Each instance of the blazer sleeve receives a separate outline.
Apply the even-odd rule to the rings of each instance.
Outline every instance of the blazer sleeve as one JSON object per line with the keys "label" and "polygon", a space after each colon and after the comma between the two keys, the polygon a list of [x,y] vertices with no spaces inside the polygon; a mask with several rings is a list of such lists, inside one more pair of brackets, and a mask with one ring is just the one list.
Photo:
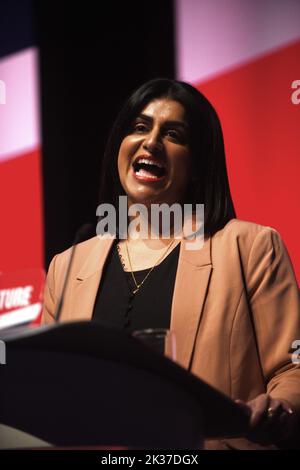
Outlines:
{"label": "blazer sleeve", "polygon": [[285,246],[277,231],[269,227],[264,227],[256,236],[252,245],[249,256],[246,276],[249,298],[255,329],[258,350],[266,383],[267,392],[274,398],[287,400],[296,411],[300,412],[300,364],[293,363],[291,351],[292,345],[295,340],[300,340],[300,307],[299,290],[291,262]]}
{"label": "blazer sleeve", "polygon": [[55,267],[58,254],[52,260],[49,266],[45,285],[44,294],[44,302],[42,314],[41,319],[41,324],[49,324],[54,322],[55,310],[56,306],[55,287]]}

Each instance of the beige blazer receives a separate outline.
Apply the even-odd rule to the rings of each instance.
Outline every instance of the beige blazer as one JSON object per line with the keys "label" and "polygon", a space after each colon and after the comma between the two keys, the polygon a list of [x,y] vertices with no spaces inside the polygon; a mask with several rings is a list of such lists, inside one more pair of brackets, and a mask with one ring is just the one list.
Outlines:
{"label": "beige blazer", "polygon": [[[298,287],[288,254],[278,232],[272,228],[233,218],[224,228],[211,237],[206,238],[202,249],[195,251],[187,250],[185,240],[181,244],[171,311],[171,329],[176,333],[178,363],[182,366],[234,399],[239,398],[247,401],[262,393],[268,392],[272,397],[286,399],[300,414],[300,365],[292,363],[290,350],[294,340],[300,339],[300,304]],[[95,300],[105,261],[113,242],[95,237],[78,245],[65,298],[61,321],[91,320]],[[62,287],[70,252],[67,250],[53,258],[48,271],[42,322],[51,323]],[[258,448],[244,439],[230,441],[232,446],[238,448]],[[207,448],[226,448],[226,441],[210,443]]]}

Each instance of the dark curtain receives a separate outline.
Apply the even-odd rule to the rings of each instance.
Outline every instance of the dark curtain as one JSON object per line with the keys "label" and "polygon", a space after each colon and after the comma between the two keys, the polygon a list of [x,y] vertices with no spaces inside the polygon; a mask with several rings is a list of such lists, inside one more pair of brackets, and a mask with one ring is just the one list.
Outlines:
{"label": "dark curtain", "polygon": [[45,263],[47,267],[53,255],[65,249],[72,244],[75,232],[84,222],[96,222],[95,212],[97,207],[101,160],[109,130],[122,104],[135,87],[152,78],[159,77],[174,78],[174,13],[173,2],[169,0],[145,2],[131,0],[124,2],[118,0],[109,2],[89,1],[79,3],[39,1],[35,2],[38,30],[38,40],[40,51],[43,159],[44,206],[45,220]]}

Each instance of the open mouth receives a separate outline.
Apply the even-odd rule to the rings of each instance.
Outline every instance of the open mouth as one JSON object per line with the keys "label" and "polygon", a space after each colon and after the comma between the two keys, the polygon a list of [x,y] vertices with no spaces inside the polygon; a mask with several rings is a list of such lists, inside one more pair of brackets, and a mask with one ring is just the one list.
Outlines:
{"label": "open mouth", "polygon": [[166,175],[166,167],[160,162],[155,161],[157,160],[146,158],[137,158],[133,164],[133,169],[134,173],[137,178],[155,181],[160,180]]}

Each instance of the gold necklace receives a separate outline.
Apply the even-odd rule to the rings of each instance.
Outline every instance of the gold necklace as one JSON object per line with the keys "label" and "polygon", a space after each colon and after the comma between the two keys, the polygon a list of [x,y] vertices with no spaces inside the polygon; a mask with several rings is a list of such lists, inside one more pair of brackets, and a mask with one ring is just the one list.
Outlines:
{"label": "gold necklace", "polygon": [[144,283],[148,277],[155,267],[156,267],[166,254],[174,242],[174,238],[169,245],[168,244],[167,250],[165,250],[163,254],[157,261],[147,274],[143,280],[138,284],[133,272],[133,271],[129,254],[129,252],[127,244],[127,240],[125,240],[125,244],[126,248],[127,256],[131,272],[131,275],[133,280],[136,287],[133,291],[133,294],[136,294]]}

